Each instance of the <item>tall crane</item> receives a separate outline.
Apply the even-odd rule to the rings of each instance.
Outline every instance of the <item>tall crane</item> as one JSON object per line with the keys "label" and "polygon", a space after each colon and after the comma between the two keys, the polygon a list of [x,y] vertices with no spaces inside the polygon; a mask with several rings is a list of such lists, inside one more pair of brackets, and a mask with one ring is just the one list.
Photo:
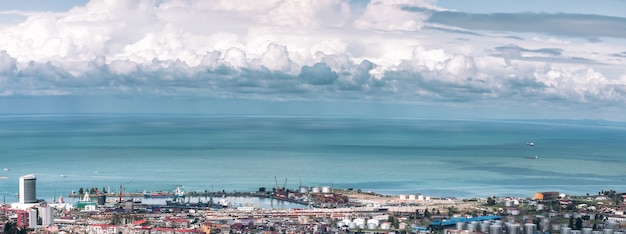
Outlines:
{"label": "tall crane", "polygon": [[282,188],[280,187],[279,187],[276,176],[275,177],[275,183],[276,187],[275,196],[277,199],[281,199],[287,198],[287,192],[286,187],[287,179],[286,177]]}

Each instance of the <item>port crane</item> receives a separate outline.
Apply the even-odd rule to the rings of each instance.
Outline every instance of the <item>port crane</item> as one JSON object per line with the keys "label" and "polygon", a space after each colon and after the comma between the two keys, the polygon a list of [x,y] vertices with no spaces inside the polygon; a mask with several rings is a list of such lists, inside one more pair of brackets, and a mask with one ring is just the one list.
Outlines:
{"label": "port crane", "polygon": [[282,188],[279,187],[276,176],[275,177],[275,182],[276,186],[275,197],[278,199],[283,199],[287,198],[287,191],[286,189],[287,177],[286,177]]}

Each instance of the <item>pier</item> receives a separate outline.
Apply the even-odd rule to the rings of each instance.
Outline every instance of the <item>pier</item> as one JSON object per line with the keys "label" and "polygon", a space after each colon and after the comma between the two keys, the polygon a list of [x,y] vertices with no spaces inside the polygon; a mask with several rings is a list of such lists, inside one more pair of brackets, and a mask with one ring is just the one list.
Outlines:
{"label": "pier", "polygon": [[[187,192],[184,196],[195,197],[224,197],[222,196],[229,197],[252,197],[269,198],[271,193],[265,192]],[[132,198],[141,197],[146,197],[144,192],[128,192],[122,194],[122,197]],[[116,193],[103,193],[99,194],[91,193],[88,195],[93,196],[103,195],[107,197],[117,197],[120,195]],[[84,192],[83,194],[74,193],[70,193],[67,197],[72,197],[79,198],[84,196]],[[173,193],[170,197],[174,197]],[[161,197],[164,198],[169,198],[167,197]]]}

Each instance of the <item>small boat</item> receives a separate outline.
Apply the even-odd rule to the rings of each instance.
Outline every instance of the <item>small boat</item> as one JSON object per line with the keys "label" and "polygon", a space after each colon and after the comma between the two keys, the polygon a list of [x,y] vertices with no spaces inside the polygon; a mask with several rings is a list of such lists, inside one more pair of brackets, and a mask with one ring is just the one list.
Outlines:
{"label": "small boat", "polygon": [[525,157],[525,159],[539,159],[539,157],[537,156],[528,156],[530,157]]}
{"label": "small boat", "polygon": [[527,142],[527,146],[534,146],[534,143],[532,142]]}

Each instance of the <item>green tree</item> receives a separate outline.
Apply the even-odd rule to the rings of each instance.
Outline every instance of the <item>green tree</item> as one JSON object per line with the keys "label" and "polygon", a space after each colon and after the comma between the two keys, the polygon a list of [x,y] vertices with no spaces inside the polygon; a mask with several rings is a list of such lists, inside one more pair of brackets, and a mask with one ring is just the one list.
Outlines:
{"label": "green tree", "polygon": [[424,217],[429,218],[431,217],[431,214],[428,209],[425,209],[424,213]]}
{"label": "green tree", "polygon": [[19,229],[18,231],[17,225],[16,223],[8,221],[9,222],[6,222],[4,226],[3,233],[8,234],[14,234],[18,233]]}
{"label": "green tree", "polygon": [[487,200],[487,205],[490,206],[494,206],[496,202],[494,201],[496,200],[491,197],[488,197]]}
{"label": "green tree", "polygon": [[83,195],[84,194],[84,190],[81,186],[80,189],[78,191],[79,195]]}
{"label": "green tree", "polygon": [[583,225],[583,221],[582,218],[578,217],[575,222],[575,229],[577,230],[581,230]]}
{"label": "green tree", "polygon": [[2,233],[5,234],[26,234],[33,230],[32,229],[28,229],[22,228],[24,229],[20,229],[17,227],[17,223],[9,221],[7,222],[6,222]]}
{"label": "green tree", "polygon": [[568,228],[569,227],[572,229],[574,229],[574,220],[573,216],[570,216]]}

